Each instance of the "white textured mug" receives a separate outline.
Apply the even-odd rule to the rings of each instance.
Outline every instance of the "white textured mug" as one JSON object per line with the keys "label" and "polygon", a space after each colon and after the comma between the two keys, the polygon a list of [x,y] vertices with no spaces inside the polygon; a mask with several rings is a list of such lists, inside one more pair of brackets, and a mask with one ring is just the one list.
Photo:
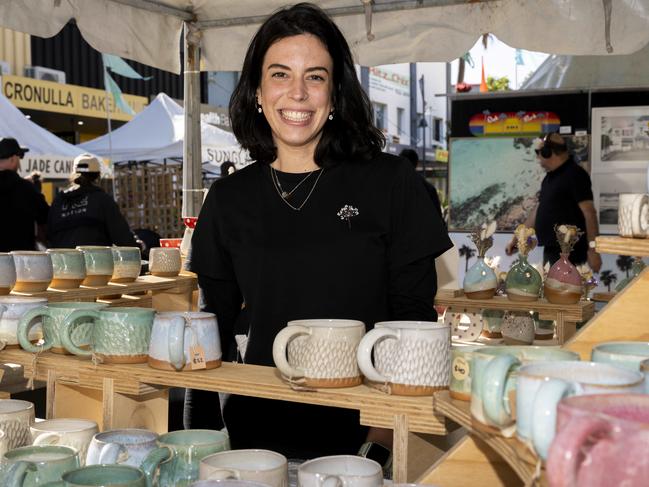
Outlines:
{"label": "white textured mug", "polygon": [[6,438],[8,451],[31,444],[31,438],[30,427],[34,422],[35,418],[34,407],[33,403],[27,401],[11,399],[0,399],[0,430],[4,431]]}
{"label": "white textured mug", "polygon": [[30,429],[34,445],[56,445],[72,447],[79,451],[79,457],[82,467],[85,462],[88,447],[93,437],[98,431],[98,426],[96,422],[90,420],[80,419],[68,419],[61,418],[42,421],[33,424]]}
{"label": "white textured mug", "polygon": [[288,487],[288,463],[286,457],[274,451],[254,449],[245,449],[243,450],[233,450],[215,453],[204,458],[200,461],[199,474],[199,480],[224,480],[228,479],[243,480],[258,482],[273,487]]}
{"label": "white textured mug", "polygon": [[[450,326],[441,323],[410,321],[378,322],[374,328],[365,335],[359,345],[357,356],[360,369],[368,380],[388,385],[391,394],[414,396],[429,395],[438,390],[448,389],[450,378],[450,357],[451,341]],[[374,351],[374,363],[372,363],[372,351]]]}
{"label": "white textured mug", "polygon": [[618,231],[621,237],[625,237],[646,238],[649,234],[649,195],[645,194],[628,193],[619,194],[618,213]]}
{"label": "white textured mug", "polygon": [[159,437],[158,433],[143,429],[117,429],[98,433],[93,437],[88,449],[87,455],[85,460],[87,465],[109,464],[121,464],[136,467],[140,467],[149,453],[157,448],[157,441]]}
{"label": "white textured mug", "polygon": [[334,487],[338,486],[349,487],[381,487],[383,483],[383,474],[381,465],[374,461],[363,457],[346,455],[315,458],[304,463],[298,468],[298,487]]}
{"label": "white textured mug", "polygon": [[309,387],[347,387],[359,385],[362,381],[356,358],[358,345],[365,332],[365,326],[363,322],[352,320],[318,319],[290,321],[276,336],[273,345],[273,359],[280,372],[288,381]]}

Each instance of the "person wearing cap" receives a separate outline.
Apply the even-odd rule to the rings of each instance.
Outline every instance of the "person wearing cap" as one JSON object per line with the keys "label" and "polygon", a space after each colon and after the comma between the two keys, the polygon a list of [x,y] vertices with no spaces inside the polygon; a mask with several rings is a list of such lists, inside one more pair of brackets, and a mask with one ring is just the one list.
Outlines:
{"label": "person wearing cap", "polygon": [[0,208],[0,252],[6,252],[14,250],[35,250],[37,237],[41,241],[45,240],[45,226],[47,222],[49,207],[43,196],[32,183],[18,175],[21,160],[29,149],[20,146],[16,138],[0,138]]}
{"label": "person wearing cap", "polygon": [[101,162],[95,157],[89,154],[83,154],[75,158],[71,178],[72,184],[56,196],[51,209],[48,221],[48,239],[51,247],[62,248],[68,248],[80,245],[104,245],[137,246],[136,242],[127,222],[112,197],[104,192],[97,184],[101,170]]}

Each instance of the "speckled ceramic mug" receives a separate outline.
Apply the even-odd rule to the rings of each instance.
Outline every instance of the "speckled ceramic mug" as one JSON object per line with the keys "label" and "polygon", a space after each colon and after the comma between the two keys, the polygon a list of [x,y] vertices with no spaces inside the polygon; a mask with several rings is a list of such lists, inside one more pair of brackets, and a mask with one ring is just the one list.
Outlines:
{"label": "speckled ceramic mug", "polygon": [[178,275],[181,269],[181,256],[179,248],[171,248],[155,247],[150,250],[149,257],[149,270],[152,275],[162,277],[173,277]]}
{"label": "speckled ceramic mug", "polygon": [[16,272],[16,283],[13,290],[19,292],[24,292],[28,293],[35,292],[41,292],[47,290],[53,278],[53,269],[51,256],[45,252],[33,251],[14,251],[9,253],[13,256]]}
{"label": "speckled ceramic mug", "polygon": [[57,289],[73,289],[78,288],[86,277],[86,269],[84,255],[82,251],[77,249],[48,249],[47,252],[51,257],[53,266],[53,279],[50,287]]}
{"label": "speckled ceramic mug", "polygon": [[0,295],[6,295],[10,293],[14,286],[16,281],[16,271],[13,256],[8,253],[0,253]]}
{"label": "speckled ceramic mug", "polygon": [[95,435],[92,440],[88,449],[86,460],[86,465],[109,464],[120,464],[140,467],[149,453],[157,448],[157,442],[159,435],[151,431],[143,429],[117,429],[102,432]]}
{"label": "speckled ceramic mug", "polygon": [[432,395],[436,390],[449,389],[450,350],[451,346],[450,327],[442,323],[410,321],[377,322],[374,328],[365,335],[360,342],[357,354],[358,363],[361,371],[368,380],[386,385],[391,394],[416,396],[425,395]]}
{"label": "speckled ceramic mug", "polygon": [[[155,310],[149,308],[127,307],[111,307],[99,311],[95,310],[75,310],[66,319],[61,330],[61,339],[64,346],[68,351],[76,355],[87,356],[95,355],[105,362],[110,363],[147,363],[148,353]],[[73,324],[79,319],[90,319],[93,324],[91,334],[90,346],[91,350],[84,350],[75,345],[72,339],[71,329]]]}

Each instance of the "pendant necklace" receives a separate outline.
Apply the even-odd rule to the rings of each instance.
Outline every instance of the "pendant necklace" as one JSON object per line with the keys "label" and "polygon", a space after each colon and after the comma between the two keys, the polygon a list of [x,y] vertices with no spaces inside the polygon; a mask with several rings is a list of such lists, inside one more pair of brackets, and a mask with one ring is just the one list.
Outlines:
{"label": "pendant necklace", "polygon": [[291,191],[287,191],[283,189],[278,177],[275,169],[271,166],[272,172],[273,170],[273,175],[280,192],[280,196],[286,200],[312,175],[314,171],[310,172],[301,180],[296,184]]}
{"label": "pendant necklace", "polygon": [[270,165],[271,173],[271,177],[273,184],[276,190],[282,201],[294,211],[300,211],[308,201],[316,187],[320,178],[324,171],[324,168],[320,170],[316,179],[311,189],[302,203],[298,206],[294,206],[288,201],[288,197],[294,192],[297,187],[305,181],[312,173],[310,173],[303,179],[298,184],[289,194],[282,190],[276,170]]}

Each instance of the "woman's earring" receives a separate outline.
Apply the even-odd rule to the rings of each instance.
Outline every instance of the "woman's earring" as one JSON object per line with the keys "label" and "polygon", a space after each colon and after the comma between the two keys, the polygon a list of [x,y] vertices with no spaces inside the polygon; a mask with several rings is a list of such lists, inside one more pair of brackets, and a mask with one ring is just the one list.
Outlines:
{"label": "woman's earring", "polygon": [[329,120],[332,121],[334,117],[333,114],[333,112],[331,112],[328,117]]}
{"label": "woman's earring", "polygon": [[260,115],[263,111],[261,106],[258,106],[257,110],[259,114],[260,112]]}

